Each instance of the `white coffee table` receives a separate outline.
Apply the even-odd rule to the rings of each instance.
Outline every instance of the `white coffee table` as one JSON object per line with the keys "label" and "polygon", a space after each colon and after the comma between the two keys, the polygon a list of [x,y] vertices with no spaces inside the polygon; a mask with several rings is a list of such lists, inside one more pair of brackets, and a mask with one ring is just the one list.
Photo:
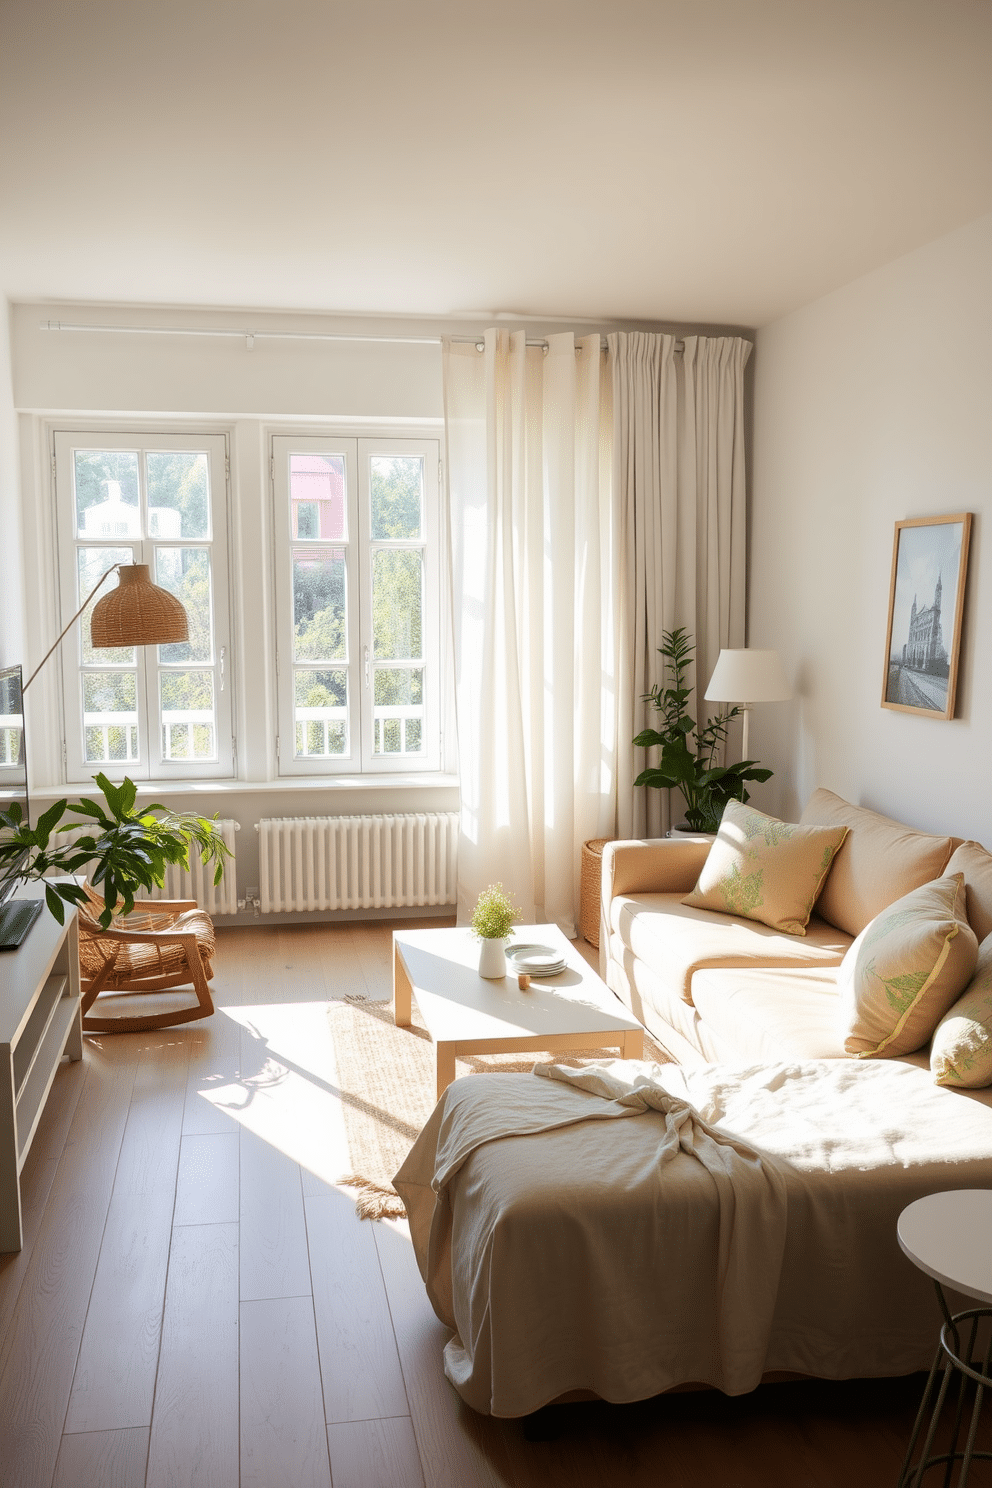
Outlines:
{"label": "white coffee table", "polygon": [[437,1098],[454,1079],[457,1055],[488,1053],[562,1052],[602,1046],[618,1048],[624,1058],[641,1058],[643,1053],[643,1027],[625,1008],[555,925],[517,925],[511,944],[538,943],[558,948],[566,960],[565,970],[554,977],[531,981],[529,989],[521,990],[513,973],[500,980],[484,979],[478,975],[479,942],[466,927],[394,931],[394,1018],[397,1026],[410,1026],[413,995],[436,1050]]}

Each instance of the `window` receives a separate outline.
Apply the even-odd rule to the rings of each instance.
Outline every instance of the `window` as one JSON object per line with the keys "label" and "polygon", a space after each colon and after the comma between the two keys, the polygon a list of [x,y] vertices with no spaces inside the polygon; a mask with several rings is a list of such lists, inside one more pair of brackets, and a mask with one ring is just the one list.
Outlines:
{"label": "window", "polygon": [[438,440],[299,438],[273,437],[273,477],[275,490],[280,711],[279,756],[281,773],[375,772],[438,769],[440,761],[440,696],[437,504],[439,449]]}
{"label": "window", "polygon": [[66,767],[69,780],[84,780],[103,768],[137,778],[233,774],[229,665],[226,517],[226,443],[223,436],[83,434],[59,432],[55,437],[57,517],[62,614],[71,616],[106,571],[118,563],[145,563],[153,581],[180,598],[189,618],[189,641],[165,646],[96,650],[90,640],[90,615],[95,602],[114,585],[109,579],[62,644],[66,726]]}

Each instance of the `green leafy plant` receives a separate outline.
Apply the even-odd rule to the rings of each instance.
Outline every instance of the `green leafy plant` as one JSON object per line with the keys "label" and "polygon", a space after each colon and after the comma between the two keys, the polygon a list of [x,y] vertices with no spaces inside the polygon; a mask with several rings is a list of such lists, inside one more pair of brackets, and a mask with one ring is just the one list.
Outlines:
{"label": "green leafy plant", "polygon": [[474,934],[481,939],[504,939],[513,934],[513,925],[520,917],[520,912],[504,889],[500,881],[482,891],[474,909],[471,925]]}
{"label": "green leafy plant", "polygon": [[[85,797],[78,802],[58,801],[40,816],[33,830],[16,803],[0,816],[0,884],[44,878],[47,907],[60,924],[64,922],[64,903],[78,904],[87,901],[82,885],[70,879],[49,877],[53,874],[76,875],[87,869],[87,878],[104,898],[105,908],[98,921],[106,929],[117,914],[126,914],[134,908],[135,892],[162,886],[169,865],[188,867],[191,850],[198,851],[201,861],[215,863],[214,883],[220,883],[229,851],[215,822],[192,813],[173,813],[158,803],[136,810],[137,787],[128,777],[117,787],[103,773],[93,777],[105,797],[105,805]],[[58,840],[58,834],[73,830],[79,823],[60,824],[68,811],[91,825],[89,831],[71,841]]]}
{"label": "green leafy plant", "polygon": [[718,762],[730,722],[742,712],[735,706],[699,727],[686,709],[692,690],[685,685],[688,672],[693,663],[694,642],[683,626],[663,633],[663,644],[657,649],[666,661],[665,678],[671,685],[657,685],[643,697],[663,714],[660,728],[644,730],[633,739],[634,746],[644,748],[661,747],[660,763],[641,771],[634,785],[677,790],[684,797],[686,823],[695,831],[716,832],[728,800],[748,801],[749,797],[745,782],[768,780],[773,772],[748,759],[729,766]]}

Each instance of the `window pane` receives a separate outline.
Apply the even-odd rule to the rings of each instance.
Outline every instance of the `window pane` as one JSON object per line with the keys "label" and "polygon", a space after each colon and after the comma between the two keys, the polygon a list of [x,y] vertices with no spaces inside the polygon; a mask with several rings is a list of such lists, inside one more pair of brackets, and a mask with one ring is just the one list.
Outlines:
{"label": "window pane", "polygon": [[137,687],[135,671],[115,671],[111,672],[87,672],[83,674],[84,745],[86,763],[108,763],[138,760],[138,720],[136,708]]}
{"label": "window pane", "polygon": [[216,757],[216,731],[214,701],[214,681],[212,671],[164,671],[160,677],[160,697],[163,758],[178,760],[209,760]]}
{"label": "window pane", "polygon": [[211,662],[213,655],[211,624],[211,574],[209,549],[202,548],[158,547],[155,552],[155,582],[176,596],[186,608],[189,630],[189,641],[159,647],[159,658],[162,663]]}
{"label": "window pane", "polygon": [[424,673],[422,668],[386,668],[376,667],[374,677],[374,750],[375,754],[416,754],[422,752],[424,706],[423,701],[423,683]]}
{"label": "window pane", "polygon": [[374,540],[418,539],[422,531],[423,483],[423,463],[421,457],[372,456],[370,460],[371,516],[372,536]]}
{"label": "window pane", "polygon": [[342,455],[290,454],[291,533],[294,539],[316,538],[324,541],[345,539],[345,462]]}
{"label": "window pane", "polygon": [[[78,578],[77,605],[92,591],[103,574],[118,563],[133,564],[133,550],[129,548],[88,548],[77,550]],[[92,611],[101,598],[115,588],[115,582],[109,579],[87,606],[80,618],[79,630],[82,662],[86,665],[135,665],[135,648],[96,648],[92,645],[91,632]]]}
{"label": "window pane", "polygon": [[347,655],[346,636],[346,562],[344,549],[294,550],[293,557],[294,642],[294,659],[317,661],[344,659]]}
{"label": "window pane", "polygon": [[308,758],[341,755],[348,753],[347,673],[343,670],[300,670],[294,673],[295,725],[295,753],[297,758]]}
{"label": "window pane", "polygon": [[149,452],[146,456],[148,495],[148,537],[174,539],[210,538],[210,502],[208,460],[205,452]]}
{"label": "window pane", "polygon": [[420,549],[380,550],[373,553],[373,634],[374,656],[382,660],[422,658],[423,556]]}
{"label": "window pane", "polygon": [[132,451],[105,451],[75,450],[74,456],[77,537],[86,539],[117,538],[137,538],[141,536],[140,521],[137,453]]}
{"label": "window pane", "polygon": [[296,527],[294,537],[301,539],[316,539],[320,537],[319,525],[320,507],[316,501],[300,501],[294,508]]}

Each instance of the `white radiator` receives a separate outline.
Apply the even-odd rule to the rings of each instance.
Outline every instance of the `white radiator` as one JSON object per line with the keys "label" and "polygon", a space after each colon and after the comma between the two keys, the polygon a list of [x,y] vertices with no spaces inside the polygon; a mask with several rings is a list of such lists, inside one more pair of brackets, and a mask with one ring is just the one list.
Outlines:
{"label": "white radiator", "polygon": [[[225,872],[220,884],[215,887],[213,883],[214,864],[203,865],[197,855],[192,853],[190,868],[185,870],[177,866],[167,867],[164,888],[151,890],[151,897],[158,899],[195,899],[198,905],[212,916],[237,913],[237,884],[236,855],[225,859]],[[215,825],[220,828],[224,842],[234,855],[236,846],[235,834],[241,827],[232,819],[218,819]],[[59,833],[56,840],[75,839],[92,831],[93,825],[81,824],[66,834]],[[138,896],[147,897],[143,889]]]}
{"label": "white radiator", "polygon": [[264,818],[258,822],[260,910],[268,912],[394,908],[451,904],[455,902],[458,813],[441,813],[289,818]]}

